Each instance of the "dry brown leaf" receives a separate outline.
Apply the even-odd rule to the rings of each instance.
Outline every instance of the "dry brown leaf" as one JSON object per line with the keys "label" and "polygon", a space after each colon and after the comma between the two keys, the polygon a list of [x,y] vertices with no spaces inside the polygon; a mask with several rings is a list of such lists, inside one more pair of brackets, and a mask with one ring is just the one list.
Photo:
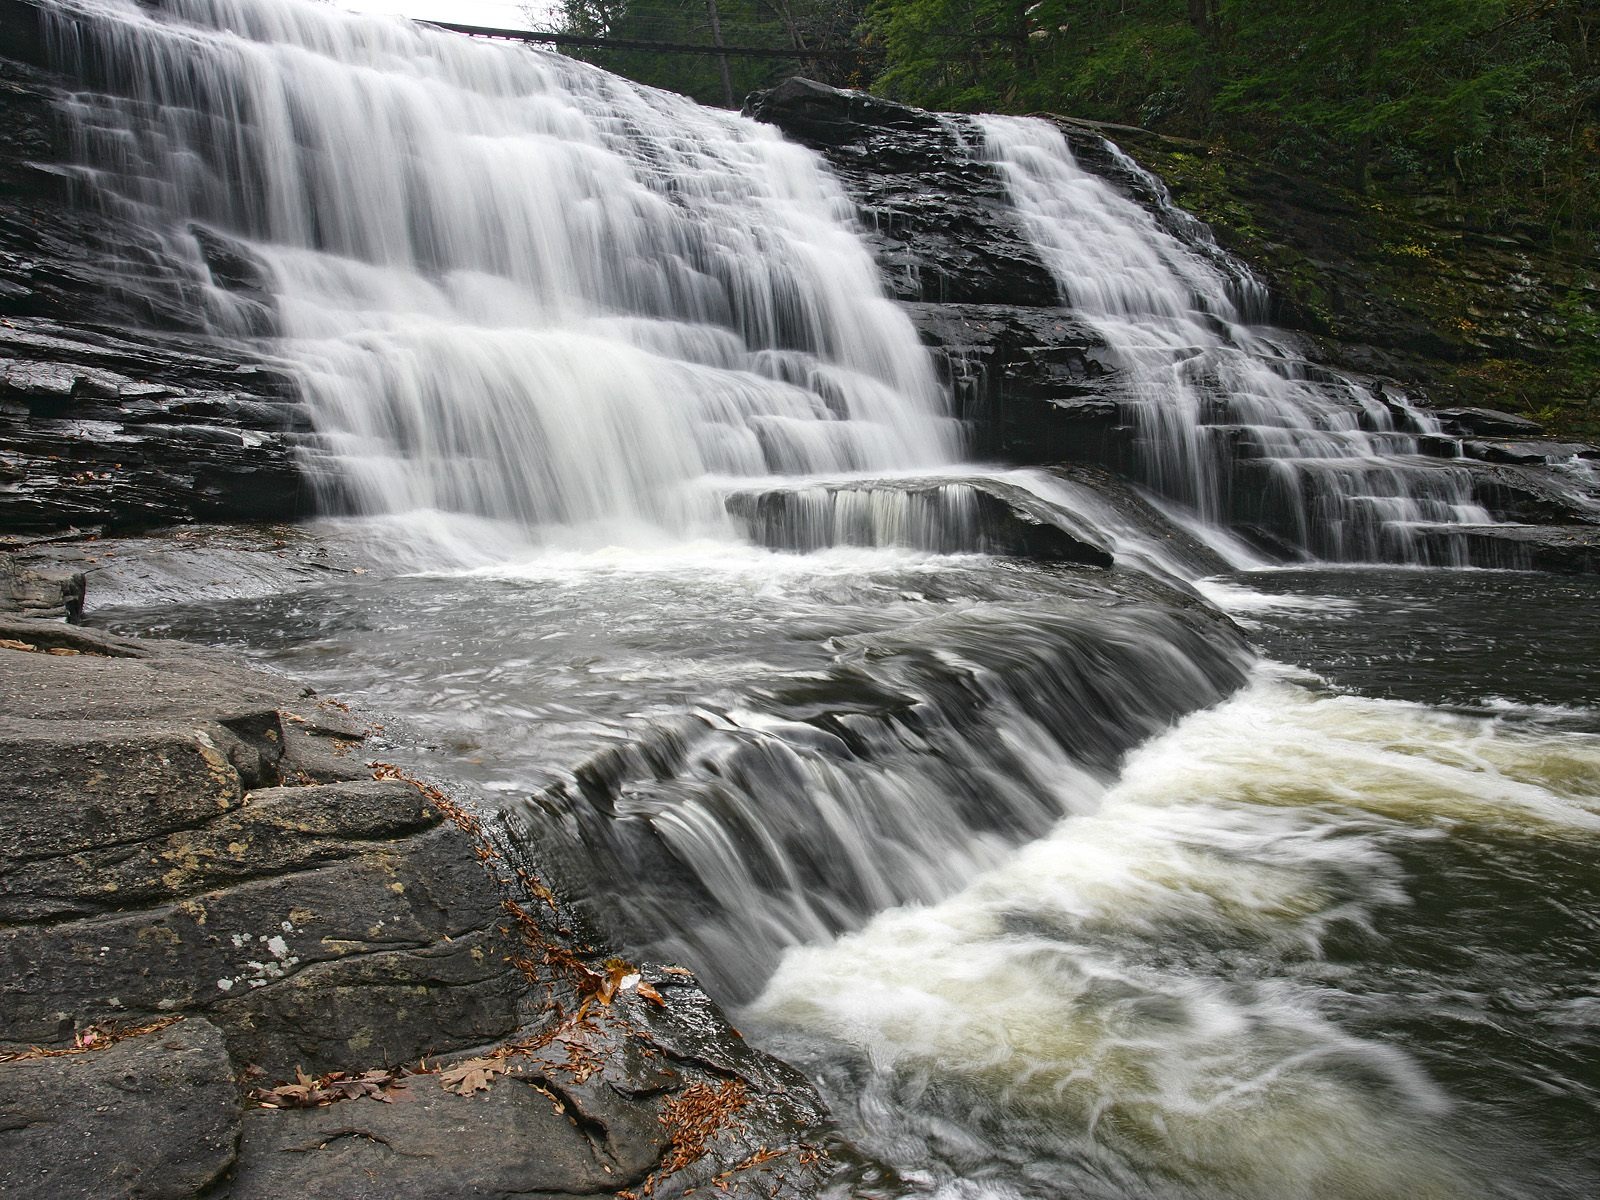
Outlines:
{"label": "dry brown leaf", "polygon": [[323,1107],[339,1101],[368,1097],[385,1103],[411,1098],[403,1080],[404,1072],[381,1069],[368,1070],[359,1076],[351,1076],[339,1070],[313,1079],[296,1067],[296,1082],[251,1091],[250,1097],[266,1108],[294,1108]]}
{"label": "dry brown leaf", "polygon": [[497,1077],[506,1073],[508,1068],[503,1060],[493,1058],[481,1057],[467,1060],[439,1073],[440,1086],[447,1091],[463,1096],[471,1095],[479,1091],[488,1092]]}
{"label": "dry brown leaf", "polygon": [[637,991],[643,997],[662,1007],[666,1007],[666,1000],[658,990],[651,984],[641,979],[637,986]]}

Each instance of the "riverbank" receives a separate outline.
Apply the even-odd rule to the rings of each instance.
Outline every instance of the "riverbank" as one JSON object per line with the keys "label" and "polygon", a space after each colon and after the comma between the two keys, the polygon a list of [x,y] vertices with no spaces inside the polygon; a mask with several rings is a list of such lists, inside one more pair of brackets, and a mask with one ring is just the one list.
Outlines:
{"label": "riverbank", "polygon": [[670,1195],[717,1183],[736,1195],[810,1195],[830,1171],[823,1108],[802,1076],[745,1046],[685,969],[623,962],[598,945],[497,823],[371,757],[362,720],[289,679],[235,666],[196,646],[123,638],[38,618],[0,617],[0,733],[8,763],[0,867],[0,1190],[29,1196],[262,1197],[313,1191],[341,1196]]}

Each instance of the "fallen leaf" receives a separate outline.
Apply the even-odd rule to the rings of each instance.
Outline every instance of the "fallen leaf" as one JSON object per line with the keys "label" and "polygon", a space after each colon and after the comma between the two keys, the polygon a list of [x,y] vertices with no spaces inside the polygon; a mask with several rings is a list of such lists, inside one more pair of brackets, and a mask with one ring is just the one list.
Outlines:
{"label": "fallen leaf", "polygon": [[666,1002],[663,995],[652,985],[642,980],[637,985],[637,991],[643,997],[662,1007],[666,1007]]}
{"label": "fallen leaf", "polygon": [[491,1058],[475,1058],[467,1060],[439,1073],[440,1086],[447,1091],[463,1096],[471,1095],[479,1091],[489,1092],[495,1079],[508,1071],[504,1061]]}

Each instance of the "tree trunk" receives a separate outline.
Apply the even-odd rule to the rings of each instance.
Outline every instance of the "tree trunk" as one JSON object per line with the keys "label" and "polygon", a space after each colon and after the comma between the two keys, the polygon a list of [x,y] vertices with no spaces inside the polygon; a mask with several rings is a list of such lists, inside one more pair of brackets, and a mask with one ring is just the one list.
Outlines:
{"label": "tree trunk", "polygon": [[713,46],[718,49],[717,58],[726,107],[730,109],[735,107],[733,88],[727,55],[721,51],[725,48],[716,0],[706,0],[706,4],[712,37]]}

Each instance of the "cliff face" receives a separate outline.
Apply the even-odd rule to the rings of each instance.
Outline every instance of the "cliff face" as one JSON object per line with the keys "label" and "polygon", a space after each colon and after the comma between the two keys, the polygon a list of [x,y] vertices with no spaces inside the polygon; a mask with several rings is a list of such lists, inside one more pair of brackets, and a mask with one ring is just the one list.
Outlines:
{"label": "cliff face", "polygon": [[[193,519],[230,520],[289,518],[309,512],[309,494],[294,453],[311,428],[288,380],[270,365],[208,341],[193,325],[193,284],[140,231],[101,215],[70,169],[71,151],[57,101],[73,84],[50,68],[37,5],[25,0],[0,1],[0,252],[0,528],[10,533],[159,524]],[[156,284],[138,301],[114,284],[112,267],[134,267]]]}
{"label": "cliff face", "polygon": [[[36,0],[0,0],[0,318],[0,527],[13,536],[206,520],[286,520],[308,514],[333,477],[293,383],[272,363],[196,328],[197,289],[211,286],[258,299],[269,322],[271,299],[252,282],[250,265],[221,238],[197,229],[204,265],[172,263],[155,238],[101,210],[78,172],[59,100],[76,85],[52,68]],[[1572,525],[1591,523],[1540,476],[1546,464],[1595,450],[1541,439],[1537,423],[1474,411],[1509,407],[1557,419],[1557,431],[1586,430],[1583,390],[1596,290],[1585,266],[1566,270],[1537,247],[1458,230],[1430,241],[1377,223],[1349,197],[1134,130],[1105,131],[1169,179],[1176,199],[1193,207],[1274,286],[1277,321],[1304,334],[1308,359],[1396,380],[1409,396],[1438,404],[1449,435],[1423,447],[1475,471],[1475,498],[1503,519]],[[970,128],[903,106],[798,80],[753,98],[750,112],[824,154],[860,208],[884,274],[951,382],[979,458],[1026,465],[1076,463],[1131,473],[1137,436],[1118,400],[1118,363],[1097,331],[1060,303],[1052,277],[1019,224],[997,172],[972,152]],[[1152,207],[1147,185],[1106,152],[1098,127],[1061,122],[1082,163]],[[1465,303],[1468,315],[1446,321],[1445,293]],[[1238,495],[1255,488],[1248,466],[1239,468]]]}

